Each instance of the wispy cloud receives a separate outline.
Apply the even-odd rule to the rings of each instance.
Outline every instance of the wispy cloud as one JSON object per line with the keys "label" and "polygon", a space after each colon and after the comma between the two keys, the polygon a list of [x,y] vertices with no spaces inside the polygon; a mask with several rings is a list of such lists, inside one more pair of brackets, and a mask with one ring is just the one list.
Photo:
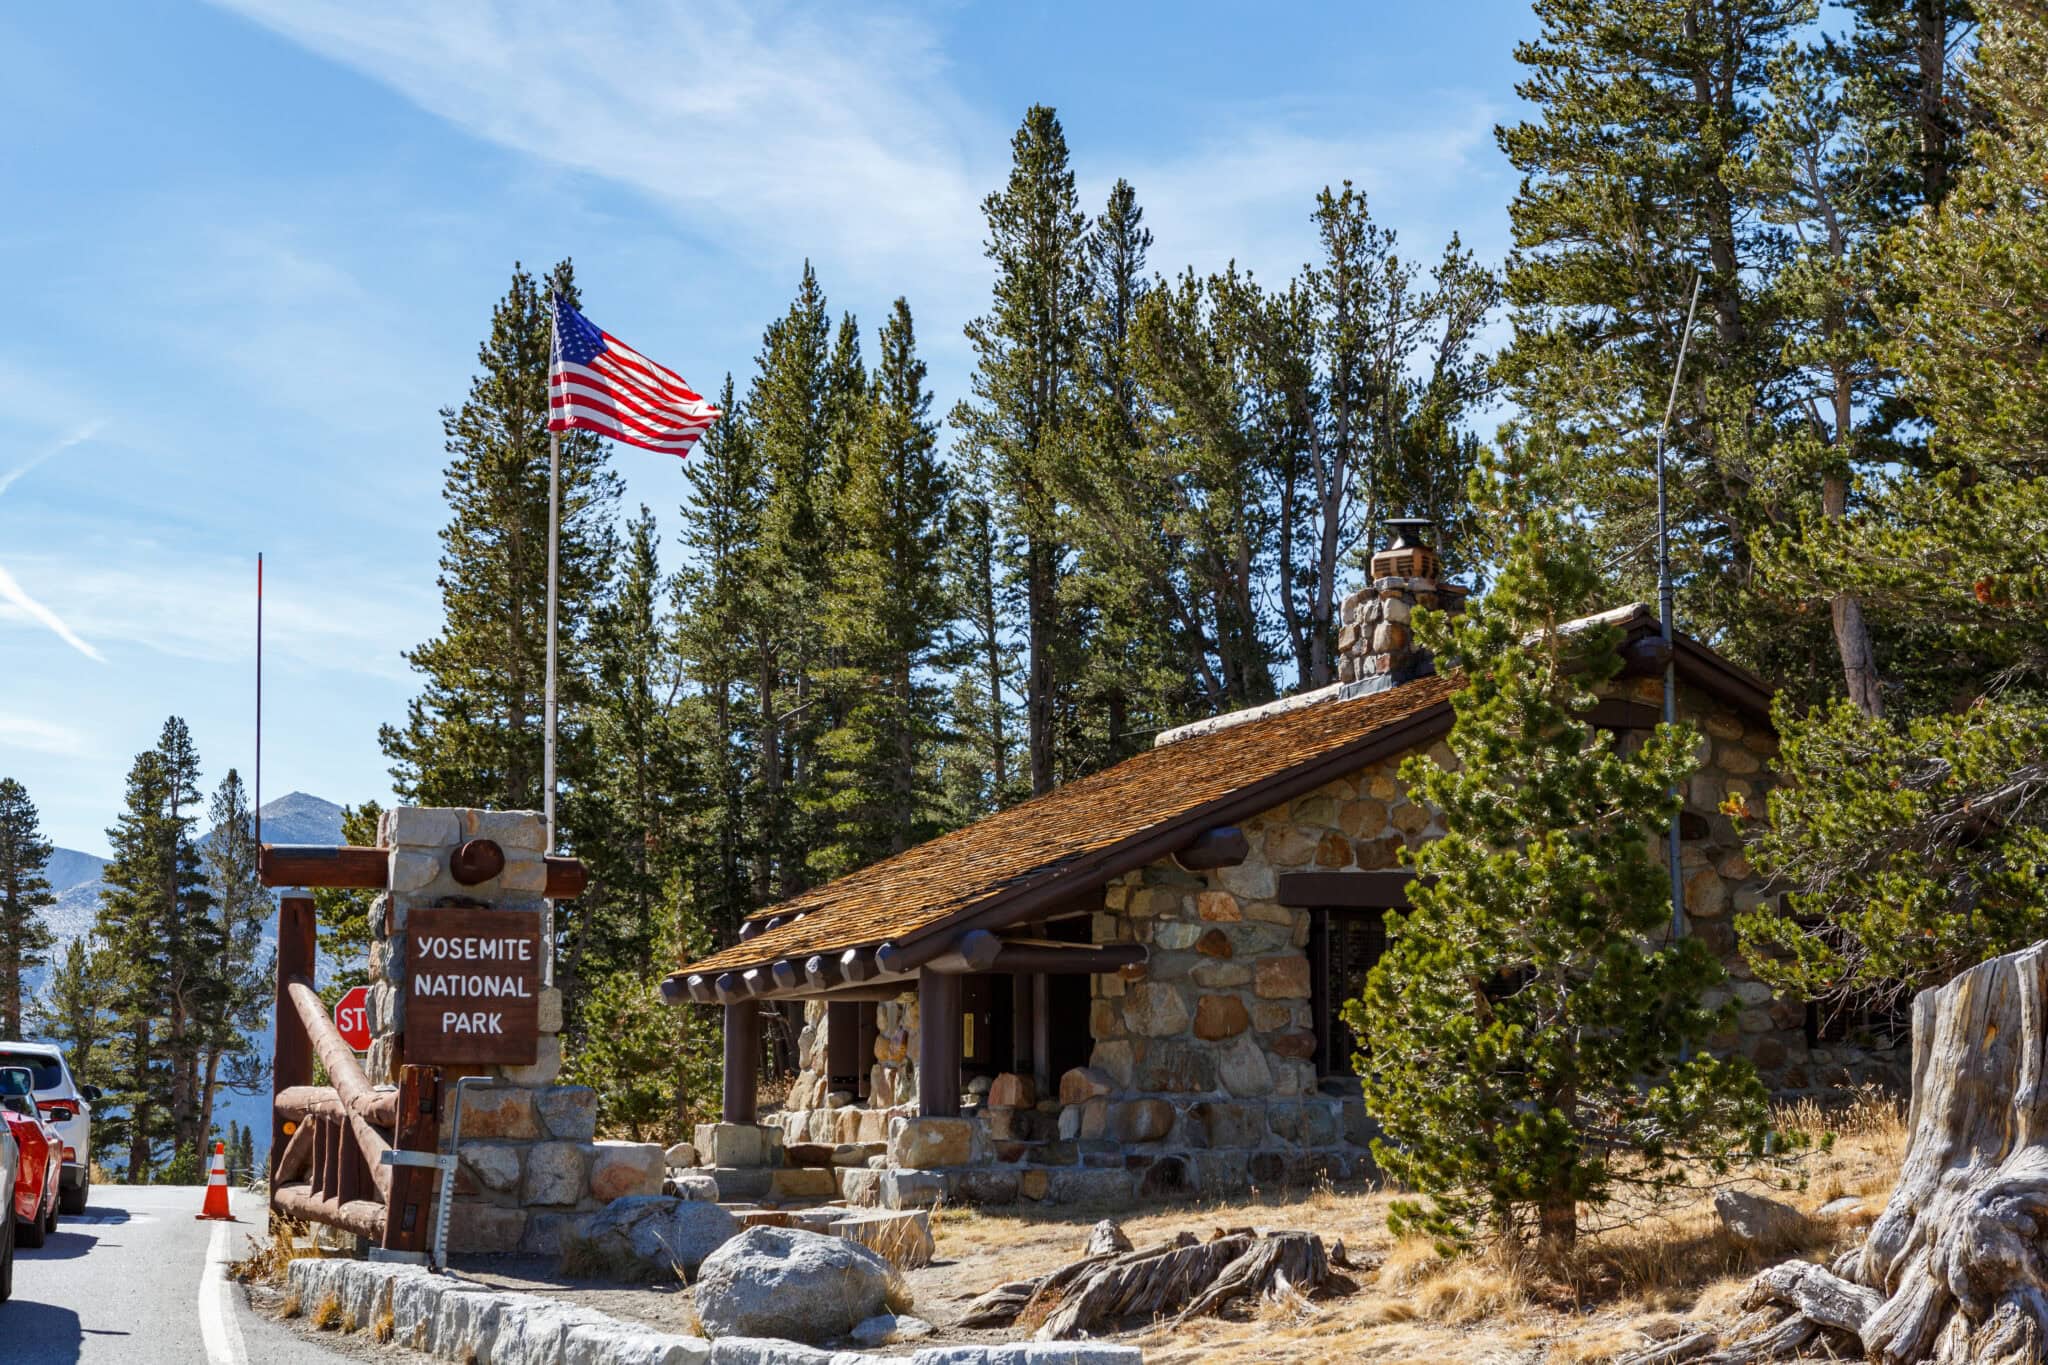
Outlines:
{"label": "wispy cloud", "polygon": [[633,187],[672,207],[713,241],[788,254],[828,249],[848,266],[886,274],[972,263],[981,232],[976,207],[989,175],[974,160],[1002,153],[1002,137],[947,82],[947,63],[931,30],[912,19],[837,6],[815,13],[726,0],[625,10],[602,2],[578,6],[571,24],[553,9],[455,2],[420,7],[383,0],[220,0],[228,7],[322,55],[370,75],[423,108],[481,137],[558,165]]}
{"label": "wispy cloud", "polygon": [[22,477],[43,463],[65,450],[90,440],[106,427],[104,421],[96,419],[88,422],[70,434],[50,444],[11,469],[0,474],[0,496]]}
{"label": "wispy cloud", "polygon": [[[216,0],[302,46],[373,77],[425,110],[496,144],[639,191],[716,245],[748,261],[818,258],[830,289],[847,273],[861,289],[884,297],[906,290],[941,322],[925,334],[943,346],[988,294],[981,198],[1005,176],[1015,110],[992,111],[957,83],[936,31],[915,19],[849,3],[814,12],[724,0],[627,8],[609,2],[584,5],[566,28],[551,11],[470,1],[420,7],[384,0]],[[1118,174],[1134,181],[1160,243],[1154,264],[1169,274],[1188,262],[1208,271],[1234,258],[1277,280],[1299,267],[1315,245],[1308,221],[1316,189],[1351,178],[1391,203],[1388,223],[1416,230],[1415,254],[1432,257],[1449,228],[1402,217],[1460,180],[1491,150],[1492,106],[1447,91],[1448,118],[1362,132],[1356,108],[1243,101],[1220,91],[1205,125],[1180,130],[1179,145],[1138,157],[1069,128],[1092,212]]]}
{"label": "wispy cloud", "polygon": [[[97,662],[106,663],[105,657],[100,652],[80,636],[59,616],[27,593],[4,566],[0,566],[0,600],[10,604],[14,611],[43,625],[80,653]],[[0,611],[0,616],[10,614]]]}
{"label": "wispy cloud", "polygon": [[[214,555],[197,556],[143,544],[118,561],[78,564],[74,556],[60,555],[25,561],[68,578],[71,620],[95,638],[173,658],[208,663],[234,663],[254,657],[254,565]],[[302,565],[288,578],[273,565],[265,596],[265,651],[271,661],[316,671],[401,680],[411,678],[400,652],[428,638],[438,626],[438,601],[433,585],[404,580],[369,581],[362,566],[329,561]],[[9,581],[0,570],[0,597]],[[0,622],[11,613],[0,604]]]}
{"label": "wispy cloud", "polygon": [[82,757],[89,751],[84,735],[74,728],[34,717],[4,713],[0,713],[0,749],[13,749],[62,757]]}
{"label": "wispy cloud", "polygon": [[[42,624],[78,652],[97,662],[107,662],[102,654],[78,634],[55,612],[30,595],[4,566],[0,564],[0,600],[10,604],[15,612]],[[9,487],[36,467],[62,451],[91,439],[105,424],[95,420],[51,444],[0,476],[0,496],[4,494]]]}

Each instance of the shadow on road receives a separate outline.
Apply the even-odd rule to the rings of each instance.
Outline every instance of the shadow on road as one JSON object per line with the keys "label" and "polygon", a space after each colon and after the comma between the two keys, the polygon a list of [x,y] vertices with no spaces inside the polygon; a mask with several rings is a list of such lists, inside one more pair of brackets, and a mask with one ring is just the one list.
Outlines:
{"label": "shadow on road", "polygon": [[20,1248],[17,1253],[23,1260],[65,1260],[83,1256],[99,1242],[99,1237],[93,1233],[68,1230],[61,1225],[57,1232],[48,1235],[44,1247],[37,1249]]}
{"label": "shadow on road", "polygon": [[131,1213],[126,1209],[113,1206],[89,1205],[81,1215],[62,1215],[60,1223],[60,1229],[66,1223],[74,1225],[113,1225],[126,1223],[131,1220]]}
{"label": "shadow on road", "polygon": [[70,1309],[27,1301],[18,1296],[0,1305],[0,1334],[10,1343],[3,1356],[12,1365],[73,1365],[82,1354],[83,1333],[77,1313]]}

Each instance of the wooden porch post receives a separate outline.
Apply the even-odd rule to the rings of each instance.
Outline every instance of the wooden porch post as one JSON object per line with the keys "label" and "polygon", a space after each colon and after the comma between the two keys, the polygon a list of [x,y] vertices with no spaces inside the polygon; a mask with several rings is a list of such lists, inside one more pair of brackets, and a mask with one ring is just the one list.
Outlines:
{"label": "wooden porch post", "polygon": [[312,1046],[288,990],[288,983],[297,977],[312,981],[315,975],[316,934],[314,901],[308,896],[299,895],[281,898],[276,956],[276,987],[274,1031],[273,1100],[270,1160],[273,1174],[286,1146],[285,1117],[276,1109],[276,1094],[291,1087],[312,1083]]}
{"label": "wooden porch post", "polygon": [[1032,1063],[1035,1088],[1041,1099],[1050,1098],[1056,1091],[1057,1080],[1052,1071],[1050,980],[1048,974],[1038,973],[1030,978],[1030,988],[1033,1000],[1033,1040]]}
{"label": "wooden porch post", "polygon": [[743,999],[726,1005],[724,1017],[722,1119],[728,1123],[751,1124],[757,1121],[761,1034],[760,1001]]}
{"label": "wooden porch post", "polygon": [[859,1081],[857,1029],[860,1004],[849,1001],[831,1001],[826,1006],[826,1038],[828,1090],[846,1089],[857,1094]]}
{"label": "wooden porch post", "polygon": [[961,978],[955,974],[923,970],[918,977],[920,1019],[918,1070],[920,1116],[925,1117],[954,1117],[960,1114],[962,1045]]}

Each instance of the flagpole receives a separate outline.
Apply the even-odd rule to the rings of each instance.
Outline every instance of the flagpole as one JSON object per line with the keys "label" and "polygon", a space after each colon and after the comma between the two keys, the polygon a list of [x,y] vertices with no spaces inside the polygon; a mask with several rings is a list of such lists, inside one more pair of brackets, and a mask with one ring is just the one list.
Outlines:
{"label": "flagpole", "polygon": [[[556,817],[557,639],[560,500],[559,492],[560,434],[551,429],[549,433],[549,510],[544,743],[544,782],[543,807],[547,849],[551,854],[556,848]],[[543,929],[546,951],[543,957],[543,982],[552,986],[554,979],[554,902],[550,900],[545,904]],[[558,317],[553,324],[557,333],[550,353],[559,354]]]}
{"label": "flagpole", "polygon": [[555,849],[557,685],[557,644],[559,525],[559,434],[551,431],[549,438],[549,520],[546,624],[547,636],[545,696],[544,783],[544,815],[549,852]]}

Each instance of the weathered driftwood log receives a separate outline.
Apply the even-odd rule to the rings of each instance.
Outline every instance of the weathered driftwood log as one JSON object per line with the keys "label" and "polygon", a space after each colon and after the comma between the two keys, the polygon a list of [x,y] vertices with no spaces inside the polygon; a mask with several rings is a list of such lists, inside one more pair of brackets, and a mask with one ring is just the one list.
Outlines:
{"label": "weathered driftwood log", "polygon": [[956,1325],[963,1328],[997,1328],[1012,1325],[1040,1285],[1038,1280],[1020,1280],[999,1285],[983,1294],[970,1303]]}
{"label": "weathered driftwood log", "polygon": [[[1713,1362],[1786,1359],[1825,1329],[1851,1332],[1870,1359],[1896,1365],[2030,1365],[2048,1358],[2048,941],[1979,965],[1914,1000],[1910,1144],[1893,1194],[1857,1254],[1838,1260],[1836,1274],[1816,1266],[1776,1267],[1757,1278],[1750,1297],[1798,1310],[1768,1334],[1773,1354],[1759,1354],[1760,1337],[1731,1331]],[[1812,1329],[1804,1340],[1792,1342],[1800,1326]]]}
{"label": "weathered driftwood log", "polygon": [[958,1325],[964,1327],[1035,1326],[1038,1340],[1061,1340],[1110,1329],[1129,1321],[1150,1321],[1172,1316],[1177,1323],[1197,1314],[1218,1312],[1236,1298],[1349,1287],[1350,1281],[1334,1273],[1320,1238],[1306,1232],[1241,1229],[1216,1231],[1206,1243],[1185,1231],[1168,1243],[1134,1249],[1116,1223],[1105,1219],[1091,1231],[1087,1255],[1038,1279],[999,1284],[969,1304]]}
{"label": "weathered driftwood log", "polygon": [[1148,1321],[1162,1316],[1208,1285],[1247,1252],[1250,1242],[1235,1237],[1201,1244],[1188,1235],[1181,1242],[1117,1257],[1075,1280],[1035,1335],[1041,1342],[1072,1339],[1130,1319]]}

